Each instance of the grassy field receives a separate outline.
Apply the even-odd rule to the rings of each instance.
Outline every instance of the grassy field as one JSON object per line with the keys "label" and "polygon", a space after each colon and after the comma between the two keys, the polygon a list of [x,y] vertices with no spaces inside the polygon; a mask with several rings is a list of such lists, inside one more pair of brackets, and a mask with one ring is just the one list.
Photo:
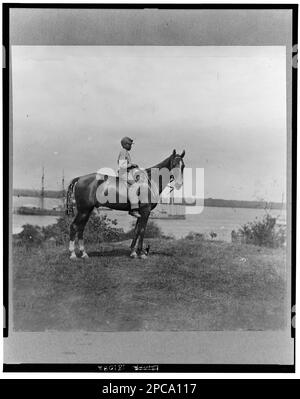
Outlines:
{"label": "grassy field", "polygon": [[270,249],[249,245],[230,244],[225,242],[193,240],[146,240],[152,244],[148,260],[129,259],[128,242],[87,247],[90,258],[86,260],[79,259],[71,261],[65,248],[38,248],[27,251],[22,247],[14,247],[13,254],[14,289],[13,295],[14,313],[14,329],[19,331],[72,330],[99,331],[135,331],[142,330],[163,331],[178,330],[183,331],[200,330],[204,331],[219,330],[272,330],[284,328],[285,322],[285,301],[286,295],[285,272],[285,251],[281,249]]}

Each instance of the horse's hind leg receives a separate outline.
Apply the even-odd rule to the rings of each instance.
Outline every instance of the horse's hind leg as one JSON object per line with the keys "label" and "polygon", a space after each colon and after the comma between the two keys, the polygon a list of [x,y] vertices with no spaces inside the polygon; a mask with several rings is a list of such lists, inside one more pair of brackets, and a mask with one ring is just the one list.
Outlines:
{"label": "horse's hind leg", "polygon": [[140,218],[138,218],[136,222],[136,223],[134,231],[134,237],[131,244],[131,250],[130,257],[135,258],[138,256],[135,247],[139,234],[140,226]]}
{"label": "horse's hind leg", "polygon": [[85,249],[84,244],[83,236],[84,230],[89,218],[90,214],[90,212],[88,212],[83,214],[79,222],[78,229],[78,234],[79,248],[82,253],[81,258],[89,258],[89,257]]}
{"label": "horse's hind leg", "polygon": [[78,213],[70,225],[70,234],[69,249],[70,253],[71,251],[70,259],[76,259],[75,246],[75,241],[77,230],[77,221]]}
{"label": "horse's hind leg", "polygon": [[82,257],[88,257],[88,256],[84,248],[83,239],[83,233],[84,229],[89,217],[90,213],[90,211],[88,212],[78,212],[76,216],[70,226],[70,234],[69,251],[71,252],[70,259],[76,259],[77,257],[75,251],[75,243],[76,233],[78,236],[79,244],[79,248],[82,252]]}

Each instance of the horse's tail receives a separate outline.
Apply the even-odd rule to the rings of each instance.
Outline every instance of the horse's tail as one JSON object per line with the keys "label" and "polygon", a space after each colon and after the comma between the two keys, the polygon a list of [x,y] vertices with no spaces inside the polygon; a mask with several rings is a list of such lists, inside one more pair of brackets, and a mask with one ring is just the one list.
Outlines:
{"label": "horse's tail", "polygon": [[66,206],[65,211],[66,215],[70,216],[74,216],[74,205],[75,201],[74,196],[74,188],[79,179],[79,177],[75,177],[70,183],[67,190],[66,199]]}

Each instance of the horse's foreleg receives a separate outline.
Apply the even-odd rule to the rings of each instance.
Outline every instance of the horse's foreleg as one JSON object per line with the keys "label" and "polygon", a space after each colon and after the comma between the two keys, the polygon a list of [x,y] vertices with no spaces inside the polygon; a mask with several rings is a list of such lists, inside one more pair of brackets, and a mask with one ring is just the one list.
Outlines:
{"label": "horse's foreleg", "polygon": [[130,257],[135,258],[137,257],[137,253],[135,247],[137,241],[138,235],[139,237],[140,223],[140,219],[142,218],[138,218],[136,222],[136,223],[134,231],[134,237],[133,239],[130,247],[131,249]]}
{"label": "horse's foreleg", "polygon": [[143,259],[146,259],[147,257],[148,256],[144,253],[143,252],[143,242],[146,228],[150,212],[142,215],[140,225],[139,238],[137,252],[139,256]]}

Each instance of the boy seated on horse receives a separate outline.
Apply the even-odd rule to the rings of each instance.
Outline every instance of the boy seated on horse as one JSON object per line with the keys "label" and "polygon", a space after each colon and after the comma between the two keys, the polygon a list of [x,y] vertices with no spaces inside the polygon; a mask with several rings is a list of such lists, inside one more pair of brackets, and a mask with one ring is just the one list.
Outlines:
{"label": "boy seated on horse", "polygon": [[138,190],[142,184],[144,184],[141,171],[137,165],[131,162],[131,157],[129,153],[132,147],[133,141],[130,137],[124,137],[121,141],[122,148],[120,151],[118,158],[118,172],[120,177],[126,179],[128,184],[129,184],[128,197],[131,207],[129,214],[137,218],[141,217],[138,211],[139,207],[139,201]]}

